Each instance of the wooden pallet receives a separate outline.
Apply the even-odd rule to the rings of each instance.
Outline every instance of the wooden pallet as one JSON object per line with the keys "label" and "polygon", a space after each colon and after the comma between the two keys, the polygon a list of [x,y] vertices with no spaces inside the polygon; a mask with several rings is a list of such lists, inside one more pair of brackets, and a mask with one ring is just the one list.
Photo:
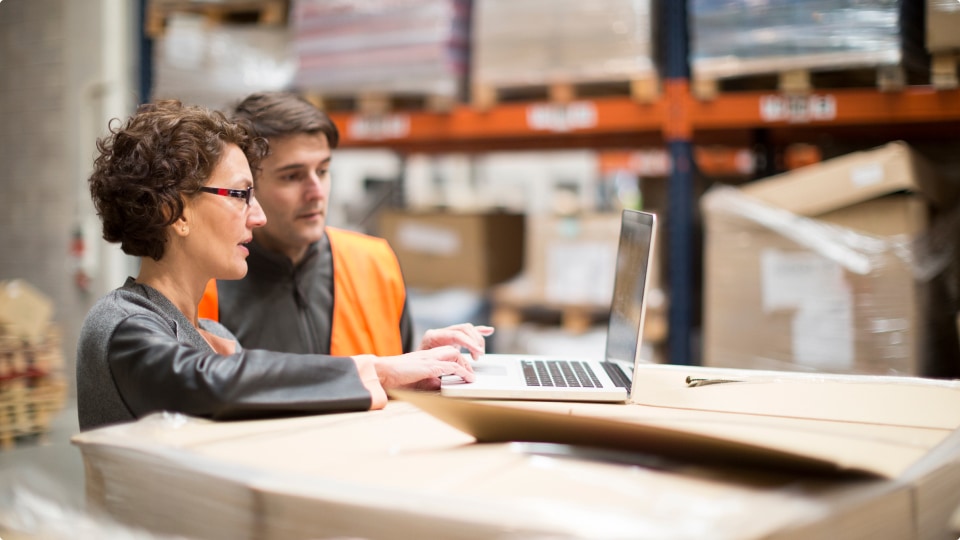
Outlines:
{"label": "wooden pallet", "polygon": [[12,449],[18,442],[38,442],[49,432],[50,424],[56,413],[62,409],[66,401],[67,383],[58,375],[48,375],[39,377],[19,377],[0,382],[0,449],[5,450]]}
{"label": "wooden pallet", "polygon": [[380,115],[393,112],[412,111],[424,111],[442,113],[450,112],[459,101],[453,96],[447,95],[434,95],[422,93],[400,93],[372,92],[347,95],[339,94],[324,94],[312,92],[303,94],[305,98],[319,108],[329,112],[350,112],[369,115]]}
{"label": "wooden pallet", "polygon": [[492,305],[491,316],[491,324],[498,328],[515,328],[524,323],[530,323],[554,326],[558,325],[566,331],[575,334],[585,333],[590,327],[599,322],[605,321],[609,315],[608,310],[599,306],[577,305],[557,305],[530,303],[497,302]]}
{"label": "wooden pallet", "polygon": [[[609,317],[608,307],[580,305],[558,305],[531,303],[503,302],[495,301],[492,306],[490,321],[495,328],[506,330],[515,329],[525,323],[529,323],[547,326],[558,326],[568,333],[575,334],[583,334],[596,325],[605,324]],[[645,342],[652,345],[665,342],[667,335],[667,325],[666,312],[662,310],[648,309],[645,317],[643,333]]]}
{"label": "wooden pallet", "polygon": [[766,90],[788,94],[807,94],[819,91],[842,88],[876,88],[881,91],[901,91],[907,84],[907,75],[903,67],[896,65],[889,65],[869,68],[825,70],[795,69],[765,73],[726,77],[694,76],[690,89],[696,98],[706,101],[716,98],[719,94],[728,92]]}
{"label": "wooden pallet", "polygon": [[41,343],[31,344],[19,338],[8,335],[0,335],[0,381],[18,377],[43,375],[61,370],[63,366],[61,347],[60,330],[52,325],[45,334]]}
{"label": "wooden pallet", "polygon": [[39,343],[31,343],[19,337],[0,333],[0,449],[10,449],[18,442],[34,441],[47,433],[52,416],[64,406],[67,386],[62,377],[63,359],[61,348],[61,333],[59,327],[50,324]]}
{"label": "wooden pallet", "polygon": [[960,51],[941,51],[932,54],[931,65],[931,83],[934,88],[942,90],[955,89],[960,87],[960,78],[958,78],[958,64],[960,64]]}
{"label": "wooden pallet", "polygon": [[482,84],[475,84],[472,89],[470,101],[473,107],[482,110],[487,110],[501,103],[529,101],[547,101],[557,103],[568,103],[575,100],[611,96],[628,96],[641,103],[651,103],[660,96],[660,82],[658,77],[651,74],[646,76],[623,81],[573,82],[558,82],[541,85],[498,86]]}
{"label": "wooden pallet", "polygon": [[289,8],[289,0],[226,0],[215,2],[196,0],[150,0],[146,8],[145,21],[145,33],[152,38],[162,37],[168,18],[174,13],[189,13],[203,16],[210,25],[225,23],[253,23],[271,26],[285,25]]}

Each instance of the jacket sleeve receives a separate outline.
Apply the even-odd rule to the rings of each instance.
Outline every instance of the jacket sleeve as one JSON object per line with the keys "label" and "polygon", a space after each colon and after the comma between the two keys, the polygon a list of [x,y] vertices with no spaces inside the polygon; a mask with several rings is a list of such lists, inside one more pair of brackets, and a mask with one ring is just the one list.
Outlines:
{"label": "jacket sleeve", "polygon": [[222,355],[181,343],[162,322],[145,315],[133,315],[120,322],[113,335],[108,350],[108,363],[119,392],[129,408],[137,417],[163,410],[216,419],[232,419],[367,410],[371,405],[371,396],[362,383],[353,358],[318,355],[301,355],[259,350],[243,350],[233,355]]}
{"label": "jacket sleeve", "polygon": [[419,344],[414,341],[413,324],[405,299],[403,306],[400,322],[400,330],[402,345],[402,353],[408,353],[417,350]]}

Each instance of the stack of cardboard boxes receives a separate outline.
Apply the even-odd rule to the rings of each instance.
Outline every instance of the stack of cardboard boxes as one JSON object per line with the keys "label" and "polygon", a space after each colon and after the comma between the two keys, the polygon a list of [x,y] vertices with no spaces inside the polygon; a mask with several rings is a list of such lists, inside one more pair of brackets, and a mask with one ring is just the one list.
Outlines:
{"label": "stack of cardboard boxes", "polygon": [[922,156],[902,142],[895,142],[873,150],[854,153],[737,188],[724,187],[711,190],[701,199],[705,222],[704,365],[772,369],[918,375],[949,375],[958,363],[958,347],[950,280],[956,259],[957,187],[942,180]]}

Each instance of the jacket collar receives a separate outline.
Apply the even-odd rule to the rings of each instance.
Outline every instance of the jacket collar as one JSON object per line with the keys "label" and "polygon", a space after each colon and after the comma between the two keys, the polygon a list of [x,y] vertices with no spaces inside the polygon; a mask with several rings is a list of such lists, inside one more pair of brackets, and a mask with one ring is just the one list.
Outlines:
{"label": "jacket collar", "polygon": [[211,347],[193,325],[185,316],[170,300],[157,290],[147,285],[138,282],[132,277],[128,277],[122,288],[143,297],[155,306],[170,323],[179,341],[200,348],[211,349]]}

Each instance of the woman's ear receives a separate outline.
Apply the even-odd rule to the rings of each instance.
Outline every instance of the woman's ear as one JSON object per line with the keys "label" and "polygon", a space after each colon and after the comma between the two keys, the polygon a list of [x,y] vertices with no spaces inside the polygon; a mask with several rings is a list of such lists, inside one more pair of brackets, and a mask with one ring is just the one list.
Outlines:
{"label": "woman's ear", "polygon": [[185,215],[181,215],[172,225],[174,233],[175,234],[181,237],[186,237],[189,233],[189,225],[187,219]]}

